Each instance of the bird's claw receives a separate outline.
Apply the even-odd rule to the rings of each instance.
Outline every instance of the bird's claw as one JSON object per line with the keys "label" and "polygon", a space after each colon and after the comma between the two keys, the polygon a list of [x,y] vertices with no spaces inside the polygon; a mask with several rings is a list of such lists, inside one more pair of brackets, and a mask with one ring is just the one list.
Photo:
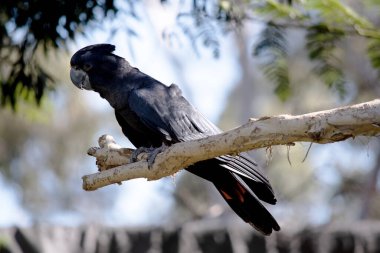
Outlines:
{"label": "bird's claw", "polygon": [[138,160],[138,156],[143,153],[147,153],[147,154],[151,153],[154,149],[153,147],[148,147],[150,148],[144,147],[140,147],[136,149],[132,152],[130,160],[131,163],[139,161]]}
{"label": "bird's claw", "polygon": [[151,169],[157,155],[162,152],[168,147],[163,143],[160,147],[156,148],[149,153],[148,156],[148,168]]}
{"label": "bird's claw", "polygon": [[161,144],[163,145],[157,148],[152,147],[146,148],[148,147],[140,147],[133,151],[131,157],[131,162],[135,162],[138,160],[138,156],[142,153],[147,153],[148,157],[147,156],[148,167],[149,169],[153,167],[152,166],[155,160],[156,156],[167,148],[168,147],[164,144]]}

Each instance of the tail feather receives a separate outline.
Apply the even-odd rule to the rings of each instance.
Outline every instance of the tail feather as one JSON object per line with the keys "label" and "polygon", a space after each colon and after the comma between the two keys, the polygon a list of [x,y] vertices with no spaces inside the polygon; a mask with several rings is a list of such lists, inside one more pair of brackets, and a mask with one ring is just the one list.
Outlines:
{"label": "tail feather", "polygon": [[213,183],[219,192],[228,204],[239,217],[256,229],[266,235],[271,234],[273,230],[279,231],[280,227],[276,221],[266,208],[261,203],[259,199],[275,205],[276,200],[269,182],[255,162],[246,155],[241,154],[235,157],[231,156],[224,156],[200,162],[186,168],[190,172],[207,180]]}
{"label": "tail feather", "polygon": [[[273,230],[278,231],[280,230],[280,227],[276,221],[266,208],[264,207],[256,197],[246,186],[235,179],[233,183],[230,180],[230,184],[222,184],[214,183],[217,189],[225,200],[237,215],[256,229],[261,232],[265,235],[271,234]],[[231,180],[234,180],[234,177],[231,177]]]}
{"label": "tail feather", "polygon": [[219,165],[227,169],[227,170],[235,172],[235,170],[246,171],[248,172],[244,175],[240,173],[234,173],[235,177],[241,178],[249,187],[255,194],[258,198],[268,203],[272,204],[276,204],[277,200],[276,199],[272,188],[268,180],[261,174],[256,171],[254,172],[260,175],[260,177],[256,177],[252,179],[252,177],[248,177],[245,175],[252,171],[261,169],[256,164],[250,163],[251,161],[242,156],[236,158],[232,157],[224,163]]}

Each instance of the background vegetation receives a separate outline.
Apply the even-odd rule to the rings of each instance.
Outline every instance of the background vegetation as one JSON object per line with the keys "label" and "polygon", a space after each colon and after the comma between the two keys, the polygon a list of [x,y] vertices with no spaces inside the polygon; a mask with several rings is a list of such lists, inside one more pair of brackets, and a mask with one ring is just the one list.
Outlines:
{"label": "background vegetation", "polygon": [[[113,213],[126,211],[133,218],[133,205],[146,207],[142,218],[144,224],[165,223],[180,224],[189,220],[211,218],[236,218],[209,185],[188,174],[182,173],[173,180],[169,179],[155,184],[149,182],[129,183],[90,193],[81,191],[80,177],[94,167],[93,161],[85,156],[86,149],[95,143],[98,136],[106,132],[122,138],[111,110],[97,105],[100,98],[90,97],[74,89],[68,79],[69,57],[80,45],[107,41],[129,50],[120,53],[143,69],[150,64],[154,65],[153,75],[169,68],[174,75],[168,82],[177,81],[189,99],[202,109],[217,108],[209,112],[222,128],[228,129],[244,123],[249,118],[283,113],[298,114],[372,99],[380,95],[379,77],[380,59],[380,2],[375,0],[357,1],[322,0],[294,1],[267,0],[247,1],[220,0],[211,1],[108,1],[70,1],[8,0],[0,5],[0,101],[0,184],[4,192],[9,192],[17,210],[21,210],[29,222],[42,222],[47,221],[77,224],[101,219],[108,224],[117,224],[121,216]],[[342,220],[376,219],[380,217],[379,179],[380,161],[380,141],[375,138],[354,140],[332,145],[313,145],[307,159],[303,162],[308,147],[307,143],[290,148],[280,147],[253,152],[254,156],[265,166],[279,199],[279,204],[271,209],[284,227],[326,223]],[[213,94],[208,87],[225,69],[206,68],[197,73],[192,66],[205,62],[224,62],[233,76],[228,86],[214,86],[215,94],[224,89],[217,106],[211,103]],[[171,66],[161,65],[153,55],[141,61],[141,53],[146,37],[153,41],[155,54],[160,54]],[[139,187],[150,188],[149,197],[138,192]],[[123,198],[126,189],[139,197]],[[165,206],[153,214],[151,210],[154,205]],[[119,206],[128,205],[130,213]],[[172,21],[164,23],[161,19]]]}

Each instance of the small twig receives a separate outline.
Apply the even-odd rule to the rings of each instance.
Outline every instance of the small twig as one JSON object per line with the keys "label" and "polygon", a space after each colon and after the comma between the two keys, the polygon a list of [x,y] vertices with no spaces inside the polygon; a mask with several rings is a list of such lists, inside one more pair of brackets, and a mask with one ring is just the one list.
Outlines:
{"label": "small twig", "polygon": [[308,156],[309,152],[311,149],[313,143],[311,142],[309,145],[308,149],[302,161],[302,163],[305,162],[305,161]]}
{"label": "small twig", "polygon": [[290,166],[292,166],[291,160],[290,157],[290,145],[287,145],[287,159]]}

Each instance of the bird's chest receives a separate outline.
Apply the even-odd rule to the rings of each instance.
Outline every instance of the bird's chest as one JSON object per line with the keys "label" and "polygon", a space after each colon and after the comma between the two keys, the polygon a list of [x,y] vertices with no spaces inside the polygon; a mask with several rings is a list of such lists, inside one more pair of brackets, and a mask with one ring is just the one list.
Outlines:
{"label": "bird's chest", "polygon": [[128,108],[124,108],[123,110],[120,110],[116,112],[116,117],[119,123],[123,130],[124,134],[126,134],[128,138],[129,136],[130,135],[134,135],[143,133],[149,130],[146,127],[142,122],[140,118],[138,115]]}
{"label": "bird's chest", "polygon": [[124,134],[137,148],[142,146],[146,147],[155,146],[161,146],[162,142],[151,128],[148,127],[141,119],[138,115],[128,108],[124,108],[124,109],[116,111],[116,118],[118,122],[121,127]]}

